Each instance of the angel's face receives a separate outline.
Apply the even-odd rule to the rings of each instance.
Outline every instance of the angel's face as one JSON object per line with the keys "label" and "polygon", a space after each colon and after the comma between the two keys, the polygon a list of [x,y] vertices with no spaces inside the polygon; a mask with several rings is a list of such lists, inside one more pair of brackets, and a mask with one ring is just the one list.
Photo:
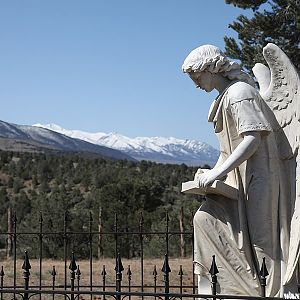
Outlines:
{"label": "angel's face", "polygon": [[214,81],[214,74],[211,73],[207,71],[203,71],[201,72],[190,72],[188,73],[190,77],[193,81],[195,83],[196,87],[206,91],[206,92],[210,92],[215,88]]}

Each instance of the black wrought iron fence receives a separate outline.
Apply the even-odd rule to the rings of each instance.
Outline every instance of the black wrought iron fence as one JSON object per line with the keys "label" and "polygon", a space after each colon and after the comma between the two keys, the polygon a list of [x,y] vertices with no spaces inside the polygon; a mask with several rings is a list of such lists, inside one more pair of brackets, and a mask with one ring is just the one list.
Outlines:
{"label": "black wrought iron fence", "polygon": [[[123,230],[119,227],[117,214],[115,218],[114,230],[110,232],[93,231],[91,214],[87,230],[83,232],[71,232],[67,231],[66,214],[63,229],[59,232],[48,232],[44,229],[42,214],[39,220],[39,230],[32,232],[24,232],[17,228],[16,215],[13,219],[13,230],[9,232],[2,232],[0,235],[7,240],[12,247],[12,259],[3,259],[0,274],[0,300],[7,299],[88,299],[114,299],[118,300],[125,299],[161,299],[165,300],[182,299],[215,298],[230,299],[256,299],[256,297],[217,295],[218,271],[217,265],[213,255],[211,270],[212,295],[197,295],[196,282],[192,263],[193,259],[192,255],[184,260],[190,262],[189,268],[179,260],[169,256],[170,239],[174,236],[188,237],[193,250],[193,231],[170,231],[168,214],[166,214],[165,223],[165,229],[161,231],[145,231],[143,225],[143,219],[141,218],[138,231]],[[144,259],[145,237],[153,235],[159,236],[165,250],[164,257],[158,265],[155,259]],[[105,234],[114,237],[114,250],[115,256],[113,262],[103,258],[97,259],[94,246]],[[54,264],[49,267],[49,262],[44,256],[43,247],[47,240],[54,237],[63,248],[63,260],[56,260]],[[122,254],[121,239],[133,237],[139,246],[138,258],[126,260],[129,265],[124,267],[124,258]],[[88,250],[88,259],[80,261],[76,259],[76,251],[78,247],[75,236],[84,235],[84,243]],[[261,279],[262,297],[265,297],[266,276],[269,274],[263,261],[261,272]],[[30,253],[22,244],[24,238],[31,241],[30,249],[35,249],[35,255],[31,258]],[[21,250],[24,250],[24,260],[17,259]],[[86,266],[82,271],[82,264]],[[172,269],[169,262],[173,264]],[[135,264],[134,269],[131,264]]]}
{"label": "black wrought iron fence", "polygon": [[[45,295],[51,293],[57,297],[70,291],[81,291],[93,293],[94,297],[102,293],[102,300],[116,292],[121,292],[121,289],[129,293],[153,293],[173,292],[195,294],[196,288],[192,262],[191,251],[189,257],[184,260],[190,262],[188,269],[177,259],[172,263],[176,264],[172,271],[169,262],[172,237],[181,236],[181,239],[188,241],[192,250],[193,231],[171,231],[169,227],[169,217],[166,213],[164,230],[158,231],[150,231],[145,229],[142,214],[136,231],[119,226],[117,213],[112,231],[93,230],[93,219],[91,213],[85,231],[68,231],[68,216],[65,212],[62,231],[50,231],[45,226],[42,213],[39,219],[36,231],[27,231],[18,227],[16,215],[12,217],[12,230],[8,232],[0,232],[0,238],[2,245],[6,245],[6,252],[11,254],[11,258],[3,259],[0,275],[1,300],[9,291],[20,296],[22,292],[17,293],[17,289],[30,289],[31,298],[34,294]],[[149,259],[145,260],[144,254],[148,243],[154,237],[158,237],[159,246],[163,249],[164,259]],[[49,269],[49,253],[44,251],[49,241],[57,243],[57,249],[63,250],[60,259],[56,259]],[[115,259],[99,257],[99,248],[104,247],[99,243],[105,243],[106,236],[114,241],[111,252]],[[128,239],[134,240],[128,243],[135,248],[135,259],[126,259],[128,266],[123,267],[122,258],[127,257]],[[85,267],[83,274],[77,259],[79,255]],[[170,272],[176,273],[172,277],[174,283],[170,281]],[[19,258],[25,254],[23,263]],[[23,269],[23,277],[20,275]],[[115,261],[113,266],[111,260]]]}

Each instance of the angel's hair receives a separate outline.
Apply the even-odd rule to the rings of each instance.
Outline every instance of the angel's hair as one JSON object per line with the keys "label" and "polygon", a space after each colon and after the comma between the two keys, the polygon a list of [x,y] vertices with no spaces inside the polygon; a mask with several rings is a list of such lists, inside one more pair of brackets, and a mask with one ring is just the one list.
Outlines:
{"label": "angel's hair", "polygon": [[202,45],[192,51],[186,58],[183,64],[182,68],[183,72],[187,73],[192,72],[198,72],[207,71],[213,73],[220,73],[231,80],[239,80],[248,83],[253,86],[255,85],[254,80],[246,73],[242,70],[240,65],[237,62],[229,60],[223,53],[220,49],[215,46],[211,45]]}

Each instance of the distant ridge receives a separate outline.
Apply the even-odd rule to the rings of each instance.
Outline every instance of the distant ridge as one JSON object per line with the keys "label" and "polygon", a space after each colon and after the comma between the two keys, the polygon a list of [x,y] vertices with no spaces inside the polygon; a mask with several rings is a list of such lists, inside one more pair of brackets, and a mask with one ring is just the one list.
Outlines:
{"label": "distant ridge", "polygon": [[101,132],[93,133],[76,130],[67,130],[55,124],[36,124],[32,126],[46,128],[70,137],[80,139],[98,145],[100,145],[119,150],[138,160],[147,160],[164,163],[182,164],[183,163],[192,166],[198,166],[206,164],[213,166],[216,162],[220,152],[206,143],[194,140],[183,139],[179,139],[171,137],[167,138],[161,137],[142,137],[130,138],[118,133],[105,133]]}
{"label": "distant ridge", "polygon": [[64,152],[69,153],[98,155],[103,157],[115,159],[123,159],[134,160],[132,157],[120,151],[103,146],[97,145],[78,139],[69,137],[54,131],[44,128],[26,125],[19,125],[6,122],[0,120],[0,150],[26,152],[43,152],[47,151]]}

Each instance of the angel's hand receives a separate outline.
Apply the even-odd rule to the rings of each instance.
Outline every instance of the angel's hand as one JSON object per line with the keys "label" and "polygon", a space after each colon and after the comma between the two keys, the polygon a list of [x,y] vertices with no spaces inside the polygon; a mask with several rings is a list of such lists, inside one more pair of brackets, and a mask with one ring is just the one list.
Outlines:
{"label": "angel's hand", "polygon": [[199,176],[204,173],[210,170],[211,169],[205,169],[199,168],[195,174],[194,177],[194,181],[198,182],[199,180]]}
{"label": "angel's hand", "polygon": [[197,181],[199,182],[199,187],[206,187],[213,183],[218,177],[220,174],[218,169],[213,169],[211,170],[207,170],[204,174],[204,172],[197,177]]}

